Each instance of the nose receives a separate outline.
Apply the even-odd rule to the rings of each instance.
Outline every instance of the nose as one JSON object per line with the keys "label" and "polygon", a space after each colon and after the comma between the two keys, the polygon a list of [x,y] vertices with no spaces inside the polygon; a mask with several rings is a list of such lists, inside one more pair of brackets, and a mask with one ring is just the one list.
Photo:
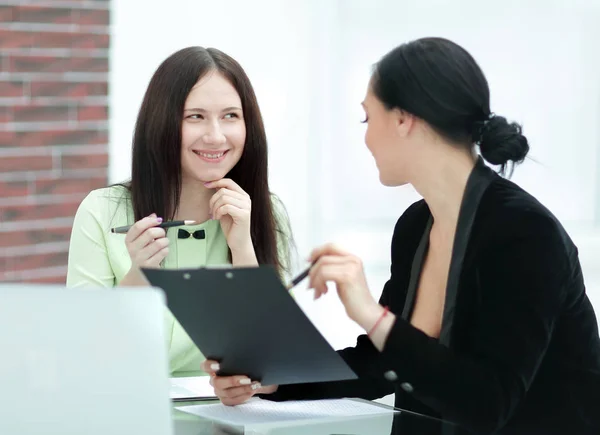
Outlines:
{"label": "nose", "polygon": [[218,123],[213,123],[209,128],[207,132],[204,134],[203,139],[204,143],[211,145],[220,145],[226,142],[226,138],[221,129]]}

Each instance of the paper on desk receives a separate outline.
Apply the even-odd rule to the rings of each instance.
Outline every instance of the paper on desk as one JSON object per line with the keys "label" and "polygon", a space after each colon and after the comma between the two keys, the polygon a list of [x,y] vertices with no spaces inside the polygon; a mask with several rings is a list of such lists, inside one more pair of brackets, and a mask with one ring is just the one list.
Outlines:
{"label": "paper on desk", "polygon": [[370,403],[344,399],[305,401],[273,402],[256,398],[244,404],[232,407],[219,404],[182,406],[176,409],[230,425],[242,425],[276,423],[291,421],[364,416],[371,415],[392,414],[394,410],[378,406]]}
{"label": "paper on desk", "polygon": [[198,377],[191,377],[171,378],[170,398],[173,399],[196,398],[216,398],[213,387],[209,384],[210,376],[200,376]]}

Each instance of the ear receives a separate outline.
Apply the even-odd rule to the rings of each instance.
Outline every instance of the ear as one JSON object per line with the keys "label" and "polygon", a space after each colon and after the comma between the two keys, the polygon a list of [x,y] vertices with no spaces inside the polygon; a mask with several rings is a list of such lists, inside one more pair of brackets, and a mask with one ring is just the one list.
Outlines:
{"label": "ear", "polygon": [[407,137],[410,133],[414,127],[416,119],[413,115],[403,110],[396,108],[392,109],[392,115],[394,123],[395,128],[397,133],[400,137]]}

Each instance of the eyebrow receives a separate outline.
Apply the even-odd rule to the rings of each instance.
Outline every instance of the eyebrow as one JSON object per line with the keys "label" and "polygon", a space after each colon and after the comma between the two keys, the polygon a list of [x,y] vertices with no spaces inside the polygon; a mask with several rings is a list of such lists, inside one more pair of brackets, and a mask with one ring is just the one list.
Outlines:
{"label": "eyebrow", "polygon": [[[188,109],[184,109],[184,111],[197,112],[205,113],[208,110],[201,108],[190,108]],[[224,109],[220,112],[225,112],[237,110],[238,111],[242,111],[242,109],[238,107],[232,106]]]}

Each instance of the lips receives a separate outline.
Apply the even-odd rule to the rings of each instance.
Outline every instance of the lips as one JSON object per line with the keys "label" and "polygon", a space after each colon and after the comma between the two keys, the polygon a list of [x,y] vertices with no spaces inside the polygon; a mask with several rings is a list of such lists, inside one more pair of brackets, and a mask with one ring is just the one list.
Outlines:
{"label": "lips", "polygon": [[195,154],[206,159],[218,160],[219,159],[223,157],[228,151],[228,150],[217,152],[207,152],[196,150],[192,150]]}

